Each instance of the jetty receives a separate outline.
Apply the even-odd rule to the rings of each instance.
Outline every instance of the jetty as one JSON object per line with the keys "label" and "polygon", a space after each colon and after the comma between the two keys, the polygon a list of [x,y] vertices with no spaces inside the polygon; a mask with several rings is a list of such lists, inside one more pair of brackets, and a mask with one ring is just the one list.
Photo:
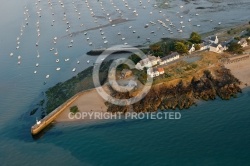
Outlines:
{"label": "jetty", "polygon": [[41,120],[36,122],[36,124],[31,127],[31,133],[32,135],[36,135],[49,125],[55,120],[58,116],[59,115],[78,98],[81,94],[81,92],[68,99],[64,104],[63,104],[50,113],[42,119]]}
{"label": "jetty", "polygon": [[136,51],[139,49],[140,50],[147,50],[150,48],[147,46],[137,46],[133,47],[129,46],[128,47],[124,47],[120,48],[120,47],[115,48],[115,47],[111,49],[110,48],[108,49],[104,48],[98,49],[94,49],[88,52],[87,51],[87,55],[98,56],[105,52],[105,54],[114,54],[129,53]]}

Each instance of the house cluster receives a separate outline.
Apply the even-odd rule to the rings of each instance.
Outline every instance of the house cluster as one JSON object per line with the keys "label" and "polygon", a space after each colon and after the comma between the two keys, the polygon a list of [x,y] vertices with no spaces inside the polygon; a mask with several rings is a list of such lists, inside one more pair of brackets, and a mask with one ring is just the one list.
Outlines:
{"label": "house cluster", "polygon": [[160,75],[165,73],[164,68],[158,67],[160,68],[154,67],[156,68],[149,68],[147,69],[147,73],[151,78],[156,77]]}
{"label": "house cluster", "polygon": [[171,62],[176,60],[180,58],[180,55],[176,52],[172,53],[171,54],[161,58],[160,57],[156,57],[151,55],[148,55],[146,59],[143,59],[136,64],[135,67],[135,68],[139,70],[143,70],[145,68],[149,68],[147,69],[147,73],[151,78],[156,77],[162,74],[164,74],[164,70],[163,68],[158,66],[159,65],[164,65]]}
{"label": "house cluster", "polygon": [[[211,36],[213,37],[209,37],[204,40],[203,41],[200,45],[200,51],[204,50],[208,50],[216,53],[222,53],[224,51],[228,49],[228,47],[227,47],[230,42],[236,42],[242,46],[243,47],[249,46],[248,45],[246,38],[242,38],[238,41],[231,40],[223,42],[220,43],[218,37],[216,36]],[[191,48],[190,46],[189,52],[190,54],[195,51],[194,46],[193,44]]]}
{"label": "house cluster", "polygon": [[[246,38],[242,38],[242,39],[238,41],[238,45],[239,43],[243,48],[248,46],[248,43]],[[250,38],[250,37],[248,38],[249,40]]]}

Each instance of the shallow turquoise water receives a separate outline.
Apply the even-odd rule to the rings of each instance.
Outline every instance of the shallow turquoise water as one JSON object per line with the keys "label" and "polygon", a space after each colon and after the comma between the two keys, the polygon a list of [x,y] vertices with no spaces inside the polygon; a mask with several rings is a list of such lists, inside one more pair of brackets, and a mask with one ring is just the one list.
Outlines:
{"label": "shallow turquoise water", "polygon": [[[250,122],[250,105],[249,101],[250,89],[246,90],[236,98],[229,101],[219,100],[199,103],[197,107],[182,111],[182,120],[138,120],[128,121],[124,120],[85,125],[77,123],[72,124],[64,123],[58,123],[38,139],[31,138],[30,127],[35,121],[35,116],[30,117],[29,113],[46,89],[60,81],[67,80],[75,74],[70,71],[76,64],[76,59],[81,60],[81,65],[76,67],[78,71],[90,66],[85,61],[93,58],[85,55],[91,48],[81,35],[74,38],[75,43],[72,50],[68,49],[69,38],[61,38],[58,46],[61,60],[70,56],[70,63],[60,63],[62,69],[59,73],[55,71],[56,65],[55,61],[56,57],[49,51],[51,39],[56,35],[61,36],[65,35],[65,25],[60,22],[57,23],[54,29],[47,29],[50,25],[51,18],[47,10],[46,1],[43,2],[43,14],[41,28],[42,37],[38,48],[41,55],[39,60],[40,66],[38,74],[34,75],[37,50],[35,46],[36,39],[35,24],[38,18],[31,14],[30,23],[21,40],[22,44],[20,50],[15,50],[17,37],[19,33],[19,29],[24,19],[22,15],[25,5],[29,8],[31,13],[35,13],[35,3],[28,0],[21,0],[17,2],[13,0],[7,1],[1,1],[0,11],[1,25],[0,43],[0,165],[250,165],[250,134],[249,130]],[[231,14],[235,18],[243,13],[244,17],[240,20],[230,19],[225,19],[225,24],[230,25],[246,20],[247,16],[245,9],[249,8],[249,2],[242,0],[243,5],[239,3],[238,10],[223,11],[223,16],[219,11],[207,14],[203,12],[202,20],[195,19],[206,27],[206,19],[211,14],[220,17]],[[110,41],[114,44],[118,41],[113,33],[124,30],[128,38],[136,44],[142,42],[143,38],[139,39],[123,27],[133,24],[139,34],[147,38],[147,32],[140,31],[140,27],[145,24],[146,17],[137,23],[132,22],[118,26],[114,30],[104,29]],[[95,39],[96,45],[101,46],[98,42],[102,40],[98,31],[88,32]],[[17,66],[17,54],[23,57],[22,65]],[[90,27],[95,24],[89,18],[88,12],[84,10]],[[171,17],[176,18],[174,9],[170,8],[168,12]],[[160,31],[156,36],[150,36],[152,40],[157,40],[162,36]],[[45,75],[49,73],[51,77],[44,86]],[[62,10],[57,5],[56,12],[62,15]],[[70,16],[75,25],[78,21],[73,18],[73,11]],[[187,6],[193,10],[196,5],[191,3]],[[136,6],[138,2],[134,1],[129,5]],[[15,56],[9,57],[10,52],[14,52]],[[73,26],[75,31],[80,30],[77,26]],[[187,33],[194,27],[187,27]],[[183,4],[179,0],[176,5]],[[73,10],[72,5],[68,10]],[[157,20],[157,15],[152,17]],[[57,21],[62,18],[58,16]],[[56,5],[57,1],[53,1]]]}

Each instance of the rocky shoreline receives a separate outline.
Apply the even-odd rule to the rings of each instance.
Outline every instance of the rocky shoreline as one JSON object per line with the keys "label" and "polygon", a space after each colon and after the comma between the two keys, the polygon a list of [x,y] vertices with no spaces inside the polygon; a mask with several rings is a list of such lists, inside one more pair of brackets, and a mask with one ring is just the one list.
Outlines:
{"label": "rocky shoreline", "polygon": [[[151,112],[160,110],[177,109],[187,109],[193,105],[195,105],[197,100],[214,100],[217,96],[224,100],[228,100],[233,97],[237,97],[237,93],[242,93],[240,86],[240,81],[231,74],[230,70],[222,67],[214,71],[205,70],[203,76],[199,78],[194,77],[189,83],[185,83],[181,80],[177,85],[173,86],[166,86],[164,83],[158,86],[154,86],[146,96],[145,98],[138,102],[133,105],[133,111],[138,112]],[[127,112],[131,110],[131,106],[119,106],[106,103],[108,107],[108,112]],[[128,93],[118,93],[112,90],[112,96],[119,99],[125,99],[133,96]]]}

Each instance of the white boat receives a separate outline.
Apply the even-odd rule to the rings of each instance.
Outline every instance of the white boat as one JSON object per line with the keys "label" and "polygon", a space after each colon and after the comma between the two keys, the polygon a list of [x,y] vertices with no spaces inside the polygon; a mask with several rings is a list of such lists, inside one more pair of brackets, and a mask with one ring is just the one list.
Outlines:
{"label": "white boat", "polygon": [[50,51],[53,51],[54,49],[55,48],[51,48]]}
{"label": "white boat", "polygon": [[73,39],[69,42],[73,43]]}
{"label": "white boat", "polygon": [[53,54],[58,55],[58,52],[56,48],[56,52]]}
{"label": "white boat", "polygon": [[39,125],[41,124],[41,121],[38,121],[36,117],[36,124]]}
{"label": "white boat", "polygon": [[62,68],[59,67],[55,69],[57,70],[58,71]]}
{"label": "white boat", "polygon": [[64,60],[66,61],[65,62],[69,61],[69,58],[68,58]]}
{"label": "white boat", "polygon": [[21,61],[17,61],[19,62],[16,64],[20,65],[21,63]]}
{"label": "white boat", "polygon": [[81,61],[77,61],[77,64],[81,63],[79,62]]}
{"label": "white boat", "polygon": [[109,42],[106,40],[105,39],[104,44],[107,44]]}
{"label": "white boat", "polygon": [[41,57],[40,56],[39,52],[38,51],[37,49],[37,58]]}
{"label": "white boat", "polygon": [[36,72],[38,71],[34,71],[34,74],[38,73]]}
{"label": "white boat", "polygon": [[89,45],[92,45],[92,42],[90,42]]}
{"label": "white boat", "polygon": [[60,60],[58,59],[56,59],[56,63],[59,63]]}
{"label": "white boat", "polygon": [[15,54],[11,53],[10,52],[10,56],[13,56]]}
{"label": "white boat", "polygon": [[39,63],[36,63],[36,67],[40,66],[39,65]]}
{"label": "white boat", "polygon": [[21,58],[20,54],[18,57],[19,61]]}
{"label": "white boat", "polygon": [[88,65],[90,62],[90,60],[87,60]]}
{"label": "white boat", "polygon": [[121,38],[121,40],[125,40],[125,38]]}
{"label": "white boat", "polygon": [[50,76],[51,75],[46,75],[47,80]]}
{"label": "white boat", "polygon": [[76,68],[73,68],[72,71],[75,72],[76,70]]}

